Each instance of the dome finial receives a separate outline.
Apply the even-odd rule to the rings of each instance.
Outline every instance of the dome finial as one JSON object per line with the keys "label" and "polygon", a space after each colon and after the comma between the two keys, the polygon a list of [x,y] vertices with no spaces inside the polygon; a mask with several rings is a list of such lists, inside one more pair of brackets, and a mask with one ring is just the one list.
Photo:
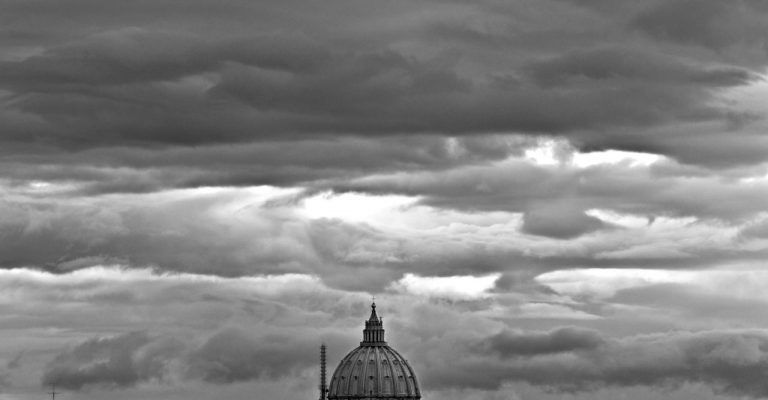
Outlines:
{"label": "dome finial", "polygon": [[370,321],[379,321],[379,319],[376,313],[376,307],[375,300],[375,296],[372,296],[371,313],[369,320]]}

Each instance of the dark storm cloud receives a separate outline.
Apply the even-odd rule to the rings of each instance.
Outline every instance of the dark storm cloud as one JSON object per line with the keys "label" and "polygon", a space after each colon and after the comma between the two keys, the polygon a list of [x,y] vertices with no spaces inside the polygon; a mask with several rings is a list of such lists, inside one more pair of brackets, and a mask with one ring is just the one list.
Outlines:
{"label": "dark storm cloud", "polygon": [[759,76],[747,69],[728,66],[701,67],[692,63],[687,64],[680,59],[668,55],[624,48],[597,48],[577,50],[546,60],[533,63],[528,66],[531,75],[538,84],[546,86],[560,86],[572,82],[590,80],[595,83],[625,80],[661,85],[698,85],[702,87],[736,86],[747,84],[751,81],[758,80]]}
{"label": "dark storm cloud", "polygon": [[10,61],[3,64],[2,72],[3,84],[12,88],[24,88],[37,91],[61,91],[69,88],[172,80],[217,69],[225,62],[237,62],[265,69],[289,72],[305,72],[325,63],[324,59],[329,56],[328,52],[310,39],[300,35],[278,35],[212,40],[192,34],[163,31],[150,31],[138,28],[126,28],[118,30],[98,33],[88,37],[18,61]]}
{"label": "dark storm cloud", "polygon": [[675,0],[661,2],[638,15],[633,22],[635,26],[657,39],[674,41],[683,44],[693,44],[719,50],[738,44],[749,44],[764,45],[766,38],[765,7],[757,1],[742,0],[730,2],[724,2],[713,0]]}
{"label": "dark storm cloud", "polygon": [[[552,343],[555,331],[535,338],[522,334],[516,337],[504,333],[484,339],[481,343],[500,342],[496,354],[501,357],[498,361],[472,356],[454,359],[455,361],[429,367],[421,374],[422,381],[432,387],[474,387],[490,389],[498,388],[504,382],[521,381],[553,390],[571,392],[590,391],[605,387],[628,387],[637,386],[676,387],[686,383],[703,383],[724,394],[757,398],[765,396],[768,390],[764,377],[768,364],[768,338],[764,332],[708,332],[694,333],[682,332],[612,339],[602,337],[593,332],[580,331],[584,337],[569,345],[562,345],[562,353]],[[538,353],[520,346],[524,358],[516,359],[507,357],[516,353],[517,346],[526,340],[535,342],[534,348],[540,345]],[[490,347],[480,347],[484,353]]]}
{"label": "dark storm cloud", "polygon": [[393,139],[346,138],[331,140],[274,141],[236,145],[224,145],[154,149],[121,147],[92,149],[72,153],[52,151],[37,156],[35,147],[5,149],[7,161],[0,163],[6,177],[19,184],[36,180],[81,184],[73,191],[83,193],[147,192],[176,187],[270,185],[287,186],[342,177],[349,178],[382,171],[437,170],[467,163],[478,163],[501,158],[520,153],[530,140],[521,137],[513,138],[489,136],[449,139],[432,136],[415,136]]}
{"label": "dark storm cloud", "polygon": [[508,331],[503,331],[484,340],[479,346],[482,351],[492,354],[497,354],[503,357],[528,356],[533,356],[545,354],[577,351],[593,349],[603,344],[604,339],[600,336],[599,332],[572,327],[566,327],[543,333],[523,333]]}
{"label": "dark storm cloud", "polygon": [[[726,105],[714,105],[712,89],[744,85],[755,78],[738,59],[684,55],[674,58],[659,44],[641,42],[627,47],[628,38],[599,15],[589,15],[560,3],[536,4],[547,14],[539,26],[526,19],[536,14],[526,4],[504,6],[482,3],[470,9],[457,4],[426,4],[386,3],[375,15],[361,6],[330,2],[322,13],[288,2],[281,6],[235,2],[220,10],[195,3],[173,16],[171,1],[153,5],[151,18],[144,2],[121,7],[123,23],[118,23],[92,2],[78,2],[76,21],[90,15],[92,27],[72,37],[51,35],[33,51],[21,52],[0,62],[0,84],[6,89],[5,113],[15,121],[3,134],[9,143],[44,143],[69,149],[159,144],[172,145],[245,142],[334,134],[389,136],[418,133],[465,135],[492,132],[560,133],[569,135],[582,130],[595,130],[582,145],[598,148],[608,143],[617,148],[632,146],[633,136],[615,141],[606,129],[656,126],[683,121],[721,121],[736,114]],[[520,47],[521,51],[489,50],[430,28],[465,21],[464,28],[502,37],[506,44],[548,42],[547,47]],[[599,32],[565,50],[550,36],[556,27],[560,37],[580,37],[586,29],[580,24],[595,20],[592,29],[605,29],[617,34],[613,43],[604,40],[595,45]],[[28,5],[12,2],[10,9],[26,22],[49,22],[51,30],[80,31],[73,22],[50,22],[40,13],[32,13]],[[204,15],[209,17],[207,35],[191,33]],[[498,30],[475,22],[499,19]],[[62,12],[59,7],[43,2],[37,6]],[[251,15],[256,23],[244,24],[243,15]],[[571,90],[560,90],[557,86],[567,83]],[[238,23],[224,25],[227,16]]]}

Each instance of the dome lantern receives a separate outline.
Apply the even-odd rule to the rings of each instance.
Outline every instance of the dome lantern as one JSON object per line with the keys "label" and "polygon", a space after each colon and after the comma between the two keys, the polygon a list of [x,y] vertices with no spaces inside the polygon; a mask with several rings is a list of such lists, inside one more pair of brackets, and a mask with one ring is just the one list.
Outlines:
{"label": "dome lantern", "polygon": [[374,301],[371,305],[371,314],[369,318],[365,323],[365,327],[363,331],[363,340],[360,345],[363,346],[367,346],[386,345],[384,338],[383,320],[378,317],[376,313],[376,306]]}

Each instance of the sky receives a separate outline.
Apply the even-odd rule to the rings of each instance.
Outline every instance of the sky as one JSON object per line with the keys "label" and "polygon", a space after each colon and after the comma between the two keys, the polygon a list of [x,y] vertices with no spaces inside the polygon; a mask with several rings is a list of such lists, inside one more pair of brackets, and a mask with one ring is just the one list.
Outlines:
{"label": "sky", "polygon": [[768,3],[761,0],[445,0],[182,0],[0,0],[0,400],[45,399],[54,383],[60,400],[317,399],[319,344],[327,343],[330,370],[358,343],[374,295],[389,343],[407,358],[417,374],[424,400],[690,400],[760,399],[768,397],[768,139]]}

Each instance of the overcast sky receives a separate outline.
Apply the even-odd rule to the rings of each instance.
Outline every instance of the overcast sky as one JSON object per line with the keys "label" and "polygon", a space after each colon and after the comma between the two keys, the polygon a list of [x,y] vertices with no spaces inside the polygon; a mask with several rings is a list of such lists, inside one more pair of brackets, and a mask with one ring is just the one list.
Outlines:
{"label": "overcast sky", "polygon": [[41,400],[55,383],[61,400],[190,400],[317,399],[319,343],[327,343],[331,370],[358,342],[374,294],[391,344],[408,359],[417,373],[425,400],[592,400],[627,399],[718,400],[768,397],[768,74],[768,3],[763,0],[503,0],[454,1],[408,0],[133,0],[0,0],[0,400]]}

